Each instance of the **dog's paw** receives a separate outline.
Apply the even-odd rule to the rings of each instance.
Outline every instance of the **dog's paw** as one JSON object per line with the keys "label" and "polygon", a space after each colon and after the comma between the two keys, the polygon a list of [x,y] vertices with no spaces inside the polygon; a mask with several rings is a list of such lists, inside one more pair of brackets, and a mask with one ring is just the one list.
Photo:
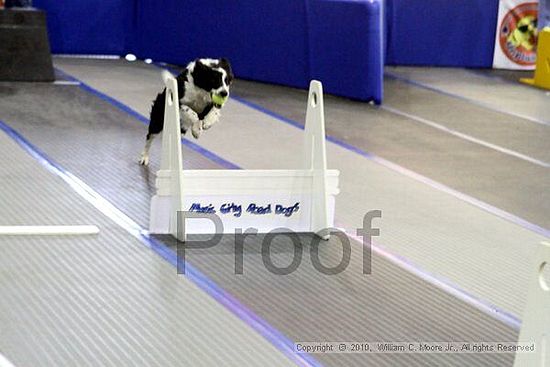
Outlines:
{"label": "dog's paw", "polygon": [[192,131],[192,134],[195,139],[199,139],[201,133],[203,129],[202,130],[202,125],[201,121],[197,121],[197,123],[193,124],[191,131]]}
{"label": "dog's paw", "polygon": [[210,128],[219,120],[220,116],[220,110],[217,108],[213,108],[205,117],[203,120],[202,125],[202,129],[206,130]]}
{"label": "dog's paw", "polygon": [[192,134],[195,139],[199,139],[201,132],[201,130],[199,129],[194,129],[194,127],[192,130]]}
{"label": "dog's paw", "polygon": [[139,161],[139,164],[143,166],[148,166],[149,162],[149,156],[146,155],[142,155]]}

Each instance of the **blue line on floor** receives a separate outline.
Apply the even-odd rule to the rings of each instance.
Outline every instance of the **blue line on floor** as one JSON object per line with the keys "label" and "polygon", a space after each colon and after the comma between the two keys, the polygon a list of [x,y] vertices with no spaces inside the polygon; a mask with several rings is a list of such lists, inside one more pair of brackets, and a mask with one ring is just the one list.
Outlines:
{"label": "blue line on floor", "polygon": [[536,165],[546,169],[550,168],[550,163],[545,162],[516,151],[489,142],[461,132],[457,130],[455,130],[431,120],[409,113],[387,105],[379,107],[382,109],[394,114],[404,117],[409,120],[429,126],[438,130],[475,144],[482,146],[485,148],[494,150],[498,152]]}
{"label": "blue line on floor", "polygon": [[477,100],[466,97],[439,89],[417,81],[401,76],[394,74],[390,72],[385,72],[384,76],[390,79],[397,80],[414,86],[420,88],[442,95],[449,97],[455,98],[475,105],[487,109],[500,113],[509,115],[543,125],[550,126],[550,122],[533,117],[498,108],[490,104],[481,102]]}
{"label": "blue line on floor", "polygon": [[[428,186],[447,193],[453,196],[476,206],[488,212],[541,235],[550,238],[550,230],[539,226],[524,219],[470,196],[431,179],[380,157],[349,144],[332,136],[327,135],[327,140],[347,150],[351,151],[380,164],[390,169],[428,185]],[[287,118],[265,108],[259,105],[236,96],[232,96],[231,98],[247,106],[297,128],[304,130],[303,125],[293,120]]]}
{"label": "blue line on floor", "polygon": [[[142,123],[147,126],[149,125],[149,119],[144,116],[130,107],[107,95],[59,69],[56,68],[56,71],[62,74],[67,78],[73,81],[79,82],[81,88],[90,93],[111,104],[135,118]],[[189,140],[182,138],[182,143],[191,149],[196,151],[216,163],[228,169],[241,169],[239,167],[212,152]]]}
{"label": "blue line on floor", "polygon": [[[4,122],[0,120],[0,129],[4,132],[46,169],[63,180],[78,194],[134,237],[138,239],[144,244],[169,263],[176,267],[178,263],[177,253],[152,237],[135,222],[92,188],[50,158],[10,126]],[[241,303],[234,297],[187,262],[185,276],[196,285],[261,335],[298,366],[309,367],[322,367],[322,365],[310,355],[306,354],[296,353],[294,349],[294,343],[280,332]]]}
{"label": "blue line on floor", "polygon": [[[452,195],[500,217],[538,233],[545,235],[550,238],[550,231],[539,227],[513,215],[448,187],[405,168],[332,137],[327,135],[327,140],[344,148],[418,181],[422,182],[434,188]],[[521,320],[505,311],[468,293],[455,284],[445,279],[433,275],[423,270],[405,259],[386,250],[380,249],[379,254],[391,260],[399,266],[405,265],[408,270],[414,269],[413,273],[422,275],[421,278],[449,293],[454,295],[461,294],[459,298],[476,308],[517,330],[521,327]],[[256,104],[239,97],[233,96],[231,98],[252,108],[295,127],[303,130],[304,126],[293,120],[287,118]],[[65,73],[71,79],[80,81],[83,85],[95,94],[116,106],[120,105],[125,107],[125,111],[133,111],[134,115],[139,121],[143,122],[144,117],[130,108],[83,83],[79,80]],[[231,168],[241,168],[236,165],[220,157],[222,167]],[[177,70],[171,68],[172,72],[177,74]],[[154,66],[165,68],[162,64]],[[206,152],[210,151],[202,148]]]}

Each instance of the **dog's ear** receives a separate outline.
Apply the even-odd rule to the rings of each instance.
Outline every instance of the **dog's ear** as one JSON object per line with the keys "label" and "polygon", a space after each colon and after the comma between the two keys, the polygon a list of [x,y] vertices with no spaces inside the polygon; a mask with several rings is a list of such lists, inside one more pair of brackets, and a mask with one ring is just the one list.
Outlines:
{"label": "dog's ear", "polygon": [[196,85],[204,85],[205,81],[205,79],[209,74],[210,67],[208,65],[204,64],[202,60],[201,59],[197,59],[196,58],[195,63],[193,70],[191,73]]}
{"label": "dog's ear", "polygon": [[195,70],[200,69],[208,69],[208,66],[204,64],[200,58],[196,58],[198,59],[195,59]]}
{"label": "dog's ear", "polygon": [[229,77],[230,81],[232,81],[234,77],[231,66],[227,58],[221,58],[219,63],[220,67],[224,69],[227,73],[228,77]]}

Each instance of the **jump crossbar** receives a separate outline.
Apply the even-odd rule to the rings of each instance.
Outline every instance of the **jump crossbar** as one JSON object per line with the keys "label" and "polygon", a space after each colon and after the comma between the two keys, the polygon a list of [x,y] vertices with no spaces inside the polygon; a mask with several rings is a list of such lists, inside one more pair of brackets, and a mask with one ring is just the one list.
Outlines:
{"label": "jump crossbar", "polygon": [[214,224],[208,219],[189,219],[178,228],[178,212],[192,212],[217,215],[221,221],[224,233],[232,233],[238,228],[242,229],[253,228],[262,233],[274,231],[312,232],[328,240],[328,229],[333,227],[334,219],[335,197],[339,192],[339,171],[327,169],[326,156],[323,96],[322,84],[317,80],[310,83],[304,139],[302,169],[274,170],[185,170],[183,166],[177,84],[175,78],[166,78],[166,89],[165,120],[162,141],[161,169],[157,172],[156,187],[157,191],[151,202],[150,233],[170,234],[183,241],[187,234],[215,233]]}

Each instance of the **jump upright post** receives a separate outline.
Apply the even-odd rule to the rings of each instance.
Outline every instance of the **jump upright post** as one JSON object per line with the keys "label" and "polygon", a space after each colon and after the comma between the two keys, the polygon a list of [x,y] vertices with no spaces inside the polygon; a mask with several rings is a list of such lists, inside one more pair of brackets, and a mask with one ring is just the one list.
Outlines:
{"label": "jump upright post", "polygon": [[550,267],[550,242],[542,242],[539,246],[536,255],[535,262],[531,268],[531,272],[527,302],[525,308],[522,320],[522,325],[518,341],[526,345],[535,344],[535,350],[529,353],[521,352],[516,353],[514,367],[550,367],[550,284],[544,276],[545,267]]}
{"label": "jump upright post", "polygon": [[237,228],[244,230],[252,227],[259,233],[267,233],[272,231],[303,232],[315,233],[325,239],[329,238],[328,229],[334,226],[335,197],[338,193],[339,171],[327,170],[323,96],[322,84],[317,80],[310,83],[303,148],[303,164],[301,169],[265,170],[185,170],[183,164],[179,110],[176,80],[171,77],[166,80],[165,120],[162,141],[161,169],[157,172],[156,187],[157,191],[151,201],[150,225],[149,230],[151,234],[171,234],[183,242],[188,234],[214,234],[216,230],[212,219],[185,219],[185,226],[178,222],[178,212],[198,213],[205,216],[214,214],[220,219],[223,226],[223,233],[234,233]]}

